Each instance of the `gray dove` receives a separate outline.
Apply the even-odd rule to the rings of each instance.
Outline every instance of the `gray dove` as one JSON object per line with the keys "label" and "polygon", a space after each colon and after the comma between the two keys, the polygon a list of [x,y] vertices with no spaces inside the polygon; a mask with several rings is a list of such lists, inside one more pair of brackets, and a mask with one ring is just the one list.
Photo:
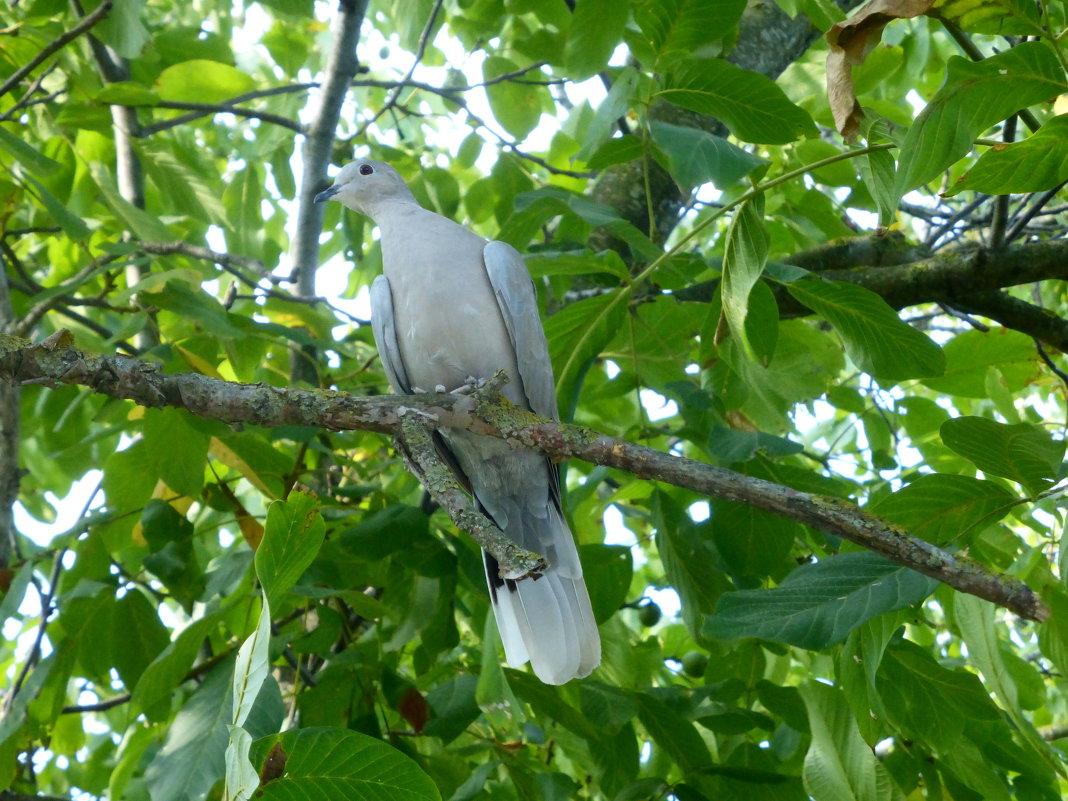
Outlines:
{"label": "gray dove", "polygon": [[[547,418],[558,419],[553,376],[544,332],[539,318],[534,287],[521,255],[506,243],[484,239],[447,218],[422,208],[395,169],[382,162],[364,159],[343,166],[332,187],[315,196],[316,203],[332,199],[373,219],[380,229],[383,271],[371,286],[372,329],[385,371],[395,391],[406,394],[443,387],[452,391],[505,369],[510,379],[502,391],[513,403]],[[549,566],[542,577],[517,581],[500,578],[498,562],[484,551],[484,562],[494,613],[509,666],[517,667],[529,661],[542,682],[558,685],[590,673],[600,663],[600,641],[574,540],[562,512],[557,468],[540,452],[512,447],[500,439],[465,431],[441,429],[441,435],[481,510],[518,546],[544,556]]]}

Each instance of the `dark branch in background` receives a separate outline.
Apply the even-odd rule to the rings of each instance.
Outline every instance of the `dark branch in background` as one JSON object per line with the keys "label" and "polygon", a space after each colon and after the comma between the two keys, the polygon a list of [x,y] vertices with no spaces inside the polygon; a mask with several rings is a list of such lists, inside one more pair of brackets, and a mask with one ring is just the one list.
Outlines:
{"label": "dark branch in background", "polygon": [[186,110],[198,112],[194,115],[186,115],[143,128],[139,134],[146,136],[175,126],[199,117],[211,114],[229,114],[240,117],[268,122],[301,134],[305,133],[305,126],[294,120],[273,113],[243,108],[227,104],[216,104],[170,101],[161,101],[152,107],[179,110]]}
{"label": "dark branch in background", "polygon": [[[324,205],[314,203],[314,196],[325,187],[340,112],[350,84],[358,69],[356,49],[368,0],[339,0],[337,16],[332,25],[332,45],[328,57],[317,110],[308,128],[301,151],[302,173],[295,232],[291,252],[291,258],[296,278],[298,295],[306,297],[315,295],[315,276],[319,259],[319,238],[322,231]],[[314,356],[308,350],[295,348],[291,354],[291,375],[294,381],[317,384]]]}
{"label": "dark branch in background", "polygon": [[9,76],[0,86],[0,96],[6,94],[24,78],[48,58],[55,53],[90,29],[105,17],[111,11],[113,4],[112,0],[103,0],[100,5],[89,14],[84,16],[74,27],[62,34],[46,46],[32,59]]}
{"label": "dark branch in background", "polygon": [[1038,306],[1011,296],[1003,292],[988,292],[964,295],[946,303],[952,307],[995,320],[1004,326],[1024,333],[1041,343],[1045,343],[1063,352],[1068,352],[1068,321]]}
{"label": "dark branch in background", "polygon": [[[1068,239],[1010,245],[996,252],[974,248],[947,250],[920,261],[876,267],[821,270],[819,276],[826,279],[855,283],[878,294],[895,309],[931,302],[943,303],[957,310],[986,316],[1009,328],[1018,330],[1060,350],[1068,349],[1068,321],[996,290],[1052,279],[1068,281]],[[772,284],[782,319],[806,316],[812,313],[791,296],[784,285]],[[692,285],[672,293],[677,300],[708,302],[719,282],[715,280]],[[791,262],[810,266],[825,263],[822,258],[808,259],[800,253]],[[843,246],[838,253],[865,253],[865,247],[851,249]],[[815,251],[823,253],[827,247],[822,246]]]}
{"label": "dark branch in background", "polygon": [[1011,242],[1019,237],[1025,231],[1026,227],[1035,216],[1041,212],[1045,205],[1049,203],[1060,191],[1068,182],[1063,182],[1056,187],[1047,191],[1038,197],[1036,201],[1022,214],[1015,220],[1005,236],[1006,242]]}
{"label": "dark branch in background", "polygon": [[[863,546],[958,589],[997,603],[1028,619],[1044,620],[1049,612],[1038,596],[1016,578],[995,574],[975,562],[933,546],[843,500],[806,493],[592,432],[586,428],[547,421],[504,403],[494,382],[471,395],[441,394],[363,397],[335,393],[230,383],[196,373],[163,374],[157,365],[121,356],[91,354],[71,347],[69,332],[61,332],[38,346],[12,337],[0,341],[0,378],[9,381],[83,385],[113,397],[126,398],[146,407],[175,406],[210,419],[270,426],[289,424],[322,427],[337,430],[368,430],[400,436],[413,413],[437,426],[447,426],[503,438],[512,444],[535,448],[555,458],[576,458],[624,470],[641,478],[664,481],[705,494],[752,505],[805,523]],[[522,571],[507,554],[495,555],[506,569]]]}
{"label": "dark branch in background", "polygon": [[[305,128],[298,122],[264,112],[258,112],[235,108],[238,104],[265,97],[302,92],[320,86],[318,82],[293,84],[249,92],[229,99],[217,104],[185,104],[197,108],[190,113],[155,123],[143,127],[141,132],[144,137],[217,113],[226,113],[255,118],[277,123],[294,130],[293,126],[300,126],[298,133],[304,133]],[[171,103],[161,103],[156,107],[179,108],[181,104]]]}

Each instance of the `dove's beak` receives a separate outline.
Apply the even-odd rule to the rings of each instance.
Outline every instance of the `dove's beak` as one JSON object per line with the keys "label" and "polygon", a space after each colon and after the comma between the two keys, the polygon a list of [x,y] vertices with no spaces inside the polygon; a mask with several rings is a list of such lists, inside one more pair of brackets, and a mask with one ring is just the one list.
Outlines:
{"label": "dove's beak", "polygon": [[314,202],[317,203],[326,202],[339,192],[339,186],[335,185],[317,194],[314,198]]}

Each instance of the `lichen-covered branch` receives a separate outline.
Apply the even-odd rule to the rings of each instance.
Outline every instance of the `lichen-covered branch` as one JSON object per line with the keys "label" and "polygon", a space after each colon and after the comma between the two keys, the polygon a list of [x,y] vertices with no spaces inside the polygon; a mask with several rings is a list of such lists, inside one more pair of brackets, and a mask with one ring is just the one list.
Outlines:
{"label": "lichen-covered branch", "polygon": [[541,555],[519,548],[487,517],[477,509],[470,495],[465,492],[459,480],[440,456],[433,434],[437,418],[412,407],[401,412],[401,431],[394,439],[394,446],[403,457],[409,469],[421,482],[435,502],[445,510],[456,525],[468,534],[496,559],[500,567],[500,578],[516,580],[539,577],[548,566]]}
{"label": "lichen-covered branch", "polygon": [[[502,438],[511,443],[541,450],[554,458],[576,458],[624,470],[641,478],[663,481],[715,497],[750,504],[839,536],[963,591],[1002,605],[1027,619],[1042,620],[1050,614],[1036,593],[1014,577],[994,574],[979,563],[941,549],[845,501],[804,492],[606,436],[582,427],[552,422],[507,404],[494,381],[472,395],[437,393],[409,396],[353,396],[342,393],[232,383],[193,373],[164,374],[158,366],[125,356],[92,354],[73,348],[70,332],[63,331],[36,345],[15,337],[0,337],[0,381],[15,383],[76,384],[147,406],[175,406],[209,419],[272,426],[288,424],[374,431],[412,437],[407,448],[433,485],[438,482],[437,468],[427,455],[429,435],[413,429],[413,414],[438,426],[464,429]],[[505,570],[525,574],[531,566],[501,558]],[[454,485],[442,483],[442,497],[453,498]]]}

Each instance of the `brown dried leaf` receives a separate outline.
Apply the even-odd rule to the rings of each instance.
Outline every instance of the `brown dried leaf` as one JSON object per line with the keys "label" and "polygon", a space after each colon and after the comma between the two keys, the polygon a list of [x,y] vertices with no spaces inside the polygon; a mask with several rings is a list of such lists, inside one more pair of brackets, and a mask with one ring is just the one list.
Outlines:
{"label": "brown dried leaf", "polygon": [[398,704],[398,710],[416,733],[421,734],[429,718],[429,707],[428,703],[422,694],[414,688],[410,688],[403,696]]}
{"label": "brown dried leaf", "polygon": [[848,19],[831,27],[826,36],[830,49],[826,65],[829,102],[837,129],[847,141],[853,141],[857,136],[863,113],[856,96],[852,79],[852,68],[862,62],[881,40],[882,31],[888,23],[896,19],[905,19],[924,14],[933,4],[934,0],[874,0]]}
{"label": "brown dried leaf", "polygon": [[288,758],[287,754],[280,743],[276,742],[272,747],[265,759],[263,765],[260,775],[260,783],[261,787],[278,778],[284,774],[285,768]]}

